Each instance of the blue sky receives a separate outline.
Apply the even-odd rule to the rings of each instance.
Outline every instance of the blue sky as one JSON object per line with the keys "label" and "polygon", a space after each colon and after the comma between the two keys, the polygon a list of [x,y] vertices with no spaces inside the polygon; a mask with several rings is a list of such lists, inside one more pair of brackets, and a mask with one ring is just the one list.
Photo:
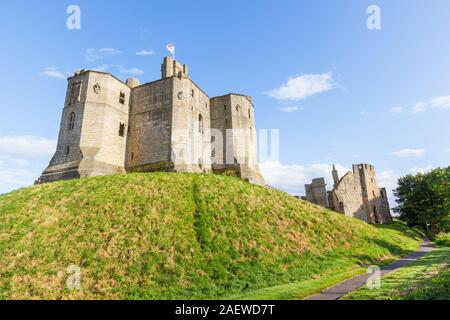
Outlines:
{"label": "blue sky", "polygon": [[[262,159],[261,168],[268,183],[292,193],[304,193],[303,184],[314,177],[326,175],[329,180],[331,164],[336,162],[342,174],[354,163],[366,162],[377,166],[379,184],[392,189],[398,176],[439,166],[448,166],[450,157],[450,38],[450,2],[442,0],[418,1],[395,0],[252,1],[73,1],[10,2],[0,13],[0,32],[3,45],[0,55],[2,102],[0,109],[0,193],[31,184],[46,166],[54,150],[66,88],[66,77],[78,68],[107,70],[122,79],[136,75],[143,83],[157,79],[167,43],[174,43],[177,50],[177,59],[189,65],[191,77],[211,96],[237,92],[253,96],[256,109],[256,124],[259,129],[280,129],[280,158],[270,160]],[[67,7],[74,4],[81,8],[81,30],[70,30],[66,27]],[[369,30],[366,25],[368,5],[377,4],[381,10],[381,30]]]}

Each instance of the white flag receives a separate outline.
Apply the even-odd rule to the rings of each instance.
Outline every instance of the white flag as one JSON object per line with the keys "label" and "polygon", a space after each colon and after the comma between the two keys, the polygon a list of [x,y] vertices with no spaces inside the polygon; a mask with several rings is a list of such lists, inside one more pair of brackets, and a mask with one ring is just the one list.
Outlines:
{"label": "white flag", "polygon": [[169,52],[173,55],[175,54],[175,48],[173,44],[168,44],[166,47]]}

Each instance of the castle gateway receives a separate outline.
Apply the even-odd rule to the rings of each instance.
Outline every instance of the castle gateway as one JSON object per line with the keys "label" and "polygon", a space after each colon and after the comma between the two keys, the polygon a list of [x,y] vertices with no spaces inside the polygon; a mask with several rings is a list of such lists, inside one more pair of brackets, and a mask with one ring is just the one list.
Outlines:
{"label": "castle gateway", "polygon": [[161,67],[161,79],[141,85],[137,79],[131,78],[124,83],[111,74],[92,70],[77,71],[68,81],[66,98],[61,120],[57,149],[47,168],[36,183],[42,183],[66,179],[131,172],[171,171],[182,172],[231,172],[253,183],[265,185],[259,170],[257,152],[257,144],[253,105],[251,97],[239,94],[232,94],[211,98],[189,78],[187,66],[166,56]]}

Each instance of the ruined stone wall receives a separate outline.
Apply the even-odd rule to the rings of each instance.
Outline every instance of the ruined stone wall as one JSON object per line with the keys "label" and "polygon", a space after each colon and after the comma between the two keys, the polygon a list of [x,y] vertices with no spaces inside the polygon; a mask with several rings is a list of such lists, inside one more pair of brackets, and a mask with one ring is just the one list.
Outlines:
{"label": "ruined stone wall", "polygon": [[362,193],[360,181],[358,175],[352,172],[348,172],[339,182],[333,189],[333,195],[332,200],[333,202],[332,207],[343,211],[339,211],[351,217],[357,218],[366,222],[370,222],[367,216],[363,202],[362,197]]}
{"label": "ruined stone wall", "polygon": [[307,201],[326,208],[329,208],[328,194],[327,193],[325,179],[323,178],[315,178],[317,179],[313,179],[311,184],[305,184],[306,197]]}
{"label": "ruined stone wall", "polygon": [[387,199],[388,198],[384,199],[376,180],[376,172],[374,166],[367,164],[359,164],[353,166],[354,173],[359,175],[361,183],[361,187],[363,199],[363,203],[368,217],[368,220],[372,223],[383,223],[389,220],[390,214],[389,210],[386,206]]}

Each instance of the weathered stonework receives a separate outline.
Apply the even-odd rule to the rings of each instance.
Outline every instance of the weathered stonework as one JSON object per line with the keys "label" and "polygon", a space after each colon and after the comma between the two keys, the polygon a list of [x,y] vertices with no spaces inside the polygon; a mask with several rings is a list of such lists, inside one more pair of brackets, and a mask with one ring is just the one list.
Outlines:
{"label": "weathered stonework", "polygon": [[[48,167],[36,183],[91,176],[130,172],[168,171],[187,172],[219,172],[231,170],[248,181],[264,185],[264,181],[259,171],[257,160],[256,130],[254,120],[254,108],[251,98],[243,95],[231,94],[222,97],[210,98],[188,76],[188,67],[174,60],[170,57],[165,57],[161,69],[161,79],[141,85],[137,79],[130,78],[124,83],[109,73],[88,70],[78,71],[68,81],[67,95],[63,111],[57,149]],[[224,103],[228,106],[228,110],[222,110]],[[222,141],[221,148],[215,147]]]}
{"label": "weathered stonework", "polygon": [[317,179],[313,179],[311,184],[307,184],[305,185],[306,195],[306,200],[317,205],[328,208],[329,206],[328,197],[326,189],[326,185],[325,180],[324,178],[315,178]]}
{"label": "weathered stonework", "polygon": [[[355,218],[371,223],[375,223],[379,224],[392,222],[389,205],[385,188],[380,188],[377,186],[375,169],[372,165],[366,164],[353,165],[353,171],[346,173],[340,180],[337,171],[334,167],[332,172],[334,183],[332,191],[326,192],[324,181],[315,179],[311,185],[305,185],[306,195],[306,199],[311,202]],[[323,200],[326,195],[328,201]]]}

